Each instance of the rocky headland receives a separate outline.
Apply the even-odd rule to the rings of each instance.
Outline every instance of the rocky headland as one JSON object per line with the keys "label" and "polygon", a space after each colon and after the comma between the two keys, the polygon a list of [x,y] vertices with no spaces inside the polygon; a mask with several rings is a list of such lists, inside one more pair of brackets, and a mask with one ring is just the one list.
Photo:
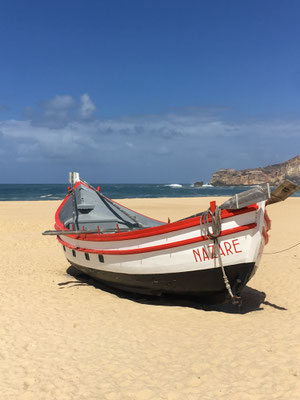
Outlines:
{"label": "rocky headland", "polygon": [[232,169],[221,169],[213,174],[209,184],[216,186],[229,186],[254,185],[264,183],[269,183],[274,186],[279,185],[284,179],[288,179],[300,185],[300,155],[297,156],[285,162],[268,166],[251,169],[238,170]]}

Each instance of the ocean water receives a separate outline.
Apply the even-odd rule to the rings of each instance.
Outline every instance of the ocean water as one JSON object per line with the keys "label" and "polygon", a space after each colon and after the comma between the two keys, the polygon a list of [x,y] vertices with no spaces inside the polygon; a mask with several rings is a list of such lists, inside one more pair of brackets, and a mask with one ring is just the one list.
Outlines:
{"label": "ocean water", "polygon": [[[191,184],[184,184],[174,183],[172,184],[105,184],[101,185],[101,192],[108,197],[113,199],[132,198],[148,198],[171,197],[192,197],[225,196],[231,196],[251,188],[246,186],[213,187],[209,185],[205,185],[202,187],[196,187]],[[0,201],[27,201],[62,200],[66,196],[68,184],[0,184]],[[300,190],[294,196],[300,197]],[[95,188],[99,184],[93,184]]]}

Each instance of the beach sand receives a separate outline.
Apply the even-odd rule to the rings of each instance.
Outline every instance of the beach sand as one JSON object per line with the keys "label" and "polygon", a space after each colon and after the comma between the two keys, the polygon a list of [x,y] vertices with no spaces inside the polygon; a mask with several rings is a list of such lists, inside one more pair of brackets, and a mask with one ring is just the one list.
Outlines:
{"label": "beach sand", "polygon": [[[261,399],[300,400],[300,245],[282,252],[278,252],[300,242],[300,198],[291,198],[283,202],[269,206],[268,211],[272,224],[270,239],[257,272],[243,292],[243,305],[241,313],[231,304],[214,307],[202,307],[198,302],[178,299],[148,299],[141,296],[120,295],[72,272],[55,237],[40,235],[45,230],[53,228],[55,211],[59,202],[0,202],[1,226],[0,248],[1,252],[0,372],[0,399],[5,400],[32,399],[84,400],[150,400],[167,399],[200,400],[225,399],[236,400]],[[210,198],[167,199],[127,199],[119,202],[155,218],[166,220],[169,216],[172,221],[208,208]],[[225,199],[217,198],[220,205]]]}

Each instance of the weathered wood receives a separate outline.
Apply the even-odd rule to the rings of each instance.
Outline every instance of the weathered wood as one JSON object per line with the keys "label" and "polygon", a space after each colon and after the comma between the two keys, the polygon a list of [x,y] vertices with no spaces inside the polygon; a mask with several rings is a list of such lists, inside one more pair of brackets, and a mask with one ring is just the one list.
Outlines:
{"label": "weathered wood", "polygon": [[300,189],[300,187],[293,182],[289,180],[286,180],[280,184],[275,190],[271,192],[271,197],[267,201],[267,205],[275,203],[284,200],[296,192]]}
{"label": "weathered wood", "polygon": [[[51,230],[47,230],[42,233],[42,235],[57,235],[55,236],[64,235],[80,235],[95,234],[99,234],[99,231],[97,230]],[[116,228],[114,229],[110,229],[102,230],[101,229],[100,234],[105,233],[126,232],[130,229],[120,228]]]}
{"label": "weathered wood", "polygon": [[258,202],[267,200],[270,196],[270,189],[269,184],[262,184],[255,187],[249,190],[237,194],[229,199],[220,206],[221,209],[239,209]]}

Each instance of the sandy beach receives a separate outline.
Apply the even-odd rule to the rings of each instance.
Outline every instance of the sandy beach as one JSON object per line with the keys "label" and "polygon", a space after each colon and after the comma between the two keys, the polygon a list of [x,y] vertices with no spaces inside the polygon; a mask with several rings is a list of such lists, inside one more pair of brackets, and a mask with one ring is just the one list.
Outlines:
{"label": "sandy beach", "polygon": [[[0,202],[1,226],[0,248],[1,252],[0,374],[0,399],[5,400],[31,399],[68,400],[159,400],[200,400],[224,399],[237,400],[260,399],[296,400],[300,398],[300,245],[292,247],[300,242],[300,198],[290,198],[284,202],[268,206],[268,212],[273,225],[258,271],[242,293],[243,305],[241,312],[230,304],[214,307],[203,307],[196,301],[180,299],[151,299],[114,292],[71,270],[55,237],[42,236],[42,231],[53,228],[55,211],[60,203],[56,201],[26,202]],[[168,217],[173,221],[208,208],[211,198],[126,199],[119,202],[142,213],[166,221]],[[226,198],[216,198],[218,205]]]}

